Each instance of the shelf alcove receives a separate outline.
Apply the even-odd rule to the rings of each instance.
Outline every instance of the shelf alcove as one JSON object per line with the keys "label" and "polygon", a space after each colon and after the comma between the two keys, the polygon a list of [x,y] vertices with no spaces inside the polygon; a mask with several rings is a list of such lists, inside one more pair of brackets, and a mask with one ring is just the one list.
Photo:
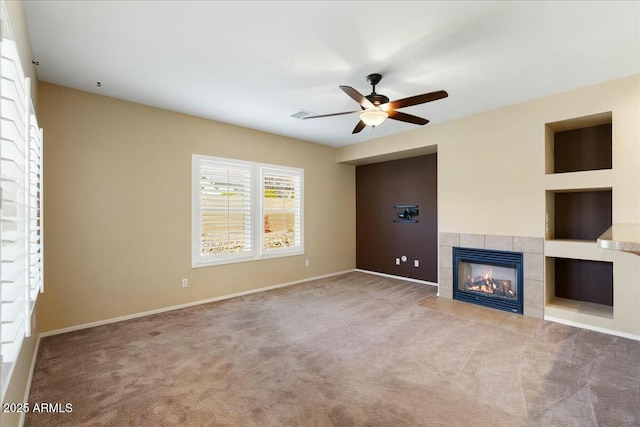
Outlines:
{"label": "shelf alcove", "polygon": [[604,124],[557,132],[554,135],[554,173],[561,173],[594,170],[612,169],[612,127],[611,123]]}
{"label": "shelf alcove", "polygon": [[609,262],[560,258],[554,258],[555,266],[554,265],[555,276],[555,296],[562,298],[594,303],[613,307],[613,263]]}
{"label": "shelf alcove", "polygon": [[598,253],[596,241],[612,225],[613,213],[613,202],[612,113],[607,112],[599,114],[546,124],[545,168],[546,210],[547,217],[545,253],[546,283],[546,311],[556,318],[575,319],[576,313],[581,313],[580,319],[588,322],[592,319],[612,319],[614,311],[614,262]]}
{"label": "shelf alcove", "polygon": [[601,190],[554,192],[554,238],[575,240],[596,241],[599,236],[612,225],[612,189],[603,189]]}
{"label": "shelf alcove", "polygon": [[614,289],[613,278],[613,262],[555,257],[546,257],[546,273],[547,287],[546,306],[554,308],[554,313],[558,314],[558,309],[565,310],[570,313],[576,312],[603,319],[612,319],[614,311],[613,302]]}
{"label": "shelf alcove", "polygon": [[546,154],[545,169],[547,174],[557,174],[586,171],[604,170],[613,169],[612,150],[613,133],[612,126],[612,112],[607,112],[588,116],[546,124]]}

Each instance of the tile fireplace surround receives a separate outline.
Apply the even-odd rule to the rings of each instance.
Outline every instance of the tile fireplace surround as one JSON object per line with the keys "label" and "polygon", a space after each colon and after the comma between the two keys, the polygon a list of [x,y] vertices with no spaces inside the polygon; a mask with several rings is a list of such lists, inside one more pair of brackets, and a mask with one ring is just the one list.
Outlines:
{"label": "tile fireplace surround", "polygon": [[543,252],[544,242],[543,238],[513,236],[467,234],[444,232],[440,232],[440,263],[439,296],[451,299],[453,295],[453,247],[474,248],[522,252],[524,256],[524,315],[542,319],[544,304],[544,259]]}

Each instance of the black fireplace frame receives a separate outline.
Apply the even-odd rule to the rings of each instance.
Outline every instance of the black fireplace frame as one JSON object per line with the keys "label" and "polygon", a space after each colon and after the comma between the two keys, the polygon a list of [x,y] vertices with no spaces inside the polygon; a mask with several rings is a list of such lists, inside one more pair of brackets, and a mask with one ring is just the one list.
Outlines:
{"label": "black fireplace frame", "polygon": [[[519,252],[503,251],[484,249],[453,247],[453,298],[458,300],[518,314],[523,314],[523,301],[524,281],[523,268],[524,264],[523,259],[523,253]],[[515,268],[517,282],[516,295],[516,299],[508,299],[486,295],[475,292],[467,292],[459,289],[458,274],[458,262],[463,262],[479,264],[484,264],[510,268]]]}

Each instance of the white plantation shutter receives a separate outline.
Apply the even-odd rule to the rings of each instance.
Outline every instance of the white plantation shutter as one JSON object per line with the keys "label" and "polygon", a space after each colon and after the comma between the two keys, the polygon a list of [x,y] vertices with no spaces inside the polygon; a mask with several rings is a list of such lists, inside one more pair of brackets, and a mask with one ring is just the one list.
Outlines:
{"label": "white plantation shutter", "polygon": [[43,187],[42,176],[43,169],[42,148],[42,130],[38,126],[37,119],[33,113],[30,118],[29,139],[29,196],[28,200],[29,224],[29,284],[28,289],[29,315],[31,315],[35,307],[35,302],[39,293],[43,291],[43,244],[42,209],[42,191]]}
{"label": "white plantation shutter", "polygon": [[303,200],[303,170],[229,159],[218,158],[193,154],[192,159],[192,268],[271,257],[295,255],[304,253]]}
{"label": "white plantation shutter", "polygon": [[5,367],[11,367],[16,360],[26,331],[27,305],[26,294],[27,272],[27,239],[26,184],[27,172],[26,168],[27,108],[27,95],[25,91],[25,83],[14,43],[7,39],[2,39],[1,84],[1,104],[0,108],[1,118],[0,173],[2,189],[0,235],[3,244],[0,250],[1,304],[1,314],[2,328],[1,332],[3,364],[3,383],[9,380]]}
{"label": "white plantation shutter", "polygon": [[263,219],[263,249],[265,253],[297,249],[301,247],[302,231],[302,193],[301,189],[302,183],[302,172],[297,170],[262,168]]}
{"label": "white plantation shutter", "polygon": [[1,102],[0,107],[0,184],[1,188],[0,207],[0,321],[0,353],[2,357],[1,381],[3,397],[25,336],[29,336],[31,332],[31,317],[37,296],[42,289],[42,196],[42,131],[38,127],[30,97],[30,80],[24,76],[15,42],[12,38],[3,3],[2,8],[2,41],[0,45]]}
{"label": "white plantation shutter", "polygon": [[198,201],[198,216],[197,220],[200,225],[198,235],[193,237],[198,241],[198,256],[201,261],[212,260],[216,261],[236,259],[253,255],[251,208],[251,168],[246,165],[217,161],[213,161],[198,157],[194,159],[194,170],[197,174],[198,192],[194,196]]}

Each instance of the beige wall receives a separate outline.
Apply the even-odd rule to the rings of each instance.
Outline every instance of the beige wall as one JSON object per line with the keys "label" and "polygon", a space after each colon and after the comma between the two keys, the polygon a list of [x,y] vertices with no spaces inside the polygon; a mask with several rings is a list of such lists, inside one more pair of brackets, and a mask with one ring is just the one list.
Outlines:
{"label": "beige wall", "polygon": [[[39,120],[45,131],[45,292],[39,304],[40,325],[43,331],[50,331],[235,293],[355,268],[355,167],[336,163],[334,148],[206,120],[45,83],[40,83]],[[193,153],[240,159],[303,168],[305,172],[305,255],[193,269],[190,256],[190,214],[191,157]],[[189,288],[183,289],[180,284],[182,278],[189,278]],[[310,259],[310,267],[305,267],[305,259]]]}
{"label": "beige wall", "polygon": [[[439,163],[439,231],[452,231],[469,233],[519,235],[544,237],[545,143],[545,123],[549,123],[609,111],[613,112],[614,130],[614,178],[615,196],[614,222],[640,222],[640,193],[636,190],[640,182],[640,123],[637,118],[640,111],[640,76],[630,77],[454,120],[437,125],[430,125],[400,134],[341,148],[338,157],[339,162],[357,164],[368,158],[383,159],[387,156],[396,157],[398,151],[418,152],[437,148]],[[473,209],[474,205],[490,205],[493,209]]]}
{"label": "beige wall", "polygon": [[[35,105],[37,98],[37,82],[31,56],[31,45],[28,33],[23,1],[6,1],[6,7],[7,13],[20,54],[22,65],[25,75],[32,78],[32,99]],[[36,347],[39,330],[37,320],[33,327],[31,336],[25,339],[19,356],[14,368],[11,380],[5,396],[4,402],[23,402],[27,391],[27,384]],[[8,413],[2,412],[0,415],[0,425],[7,426],[13,426],[18,425],[20,417],[19,413]]]}
{"label": "beige wall", "polygon": [[[487,112],[435,125],[430,125],[408,132],[342,148],[337,156],[339,161],[352,164],[398,156],[398,151],[411,153],[438,149],[438,204],[439,232],[545,237],[545,190],[605,186],[613,186],[613,223],[640,223],[640,74]],[[613,170],[580,174],[545,175],[545,124],[604,112],[613,112]],[[561,310],[565,319],[640,337],[640,256],[600,249],[593,242],[580,249],[596,260],[612,260],[614,264],[614,319],[601,319]],[[563,249],[562,256],[570,256],[572,251]],[[561,256],[558,251],[548,255]],[[550,250],[559,245],[549,244]]]}

